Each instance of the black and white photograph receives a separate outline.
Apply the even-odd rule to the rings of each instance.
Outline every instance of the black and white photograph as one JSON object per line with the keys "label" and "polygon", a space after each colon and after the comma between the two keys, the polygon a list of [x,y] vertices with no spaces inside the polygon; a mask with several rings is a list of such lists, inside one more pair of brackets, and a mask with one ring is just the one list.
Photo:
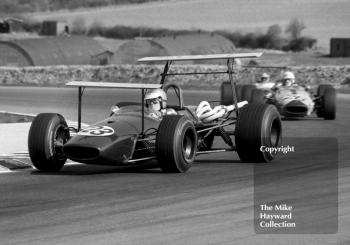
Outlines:
{"label": "black and white photograph", "polygon": [[237,245],[295,245],[350,245],[350,92],[350,0],[0,0],[0,245],[96,244],[145,245],[171,244],[176,245]]}

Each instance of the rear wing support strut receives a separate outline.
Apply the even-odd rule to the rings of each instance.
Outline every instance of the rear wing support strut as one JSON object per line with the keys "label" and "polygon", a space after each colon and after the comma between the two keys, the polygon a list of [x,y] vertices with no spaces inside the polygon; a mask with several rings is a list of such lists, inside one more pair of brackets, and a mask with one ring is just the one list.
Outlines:
{"label": "rear wing support strut", "polygon": [[233,69],[234,59],[228,58],[227,63],[229,78],[229,80],[231,84],[232,89],[233,101],[236,109],[236,113],[237,119],[239,114],[238,105],[238,101],[236,91],[236,83],[233,78]]}
{"label": "rear wing support strut", "polygon": [[171,61],[167,61],[164,67],[163,73],[161,75],[161,81],[160,83],[163,87],[163,85],[165,81],[167,75],[168,77],[168,73],[171,63],[172,63]]}
{"label": "rear wing support strut", "polygon": [[182,73],[168,73],[171,65],[173,61],[166,61],[166,63],[163,70],[163,73],[161,73],[161,79],[160,83],[163,87],[165,80],[167,76],[176,75],[186,75],[205,74],[224,74],[228,73],[229,77],[229,80],[232,88],[232,92],[233,100],[236,110],[236,114],[237,118],[239,114],[238,107],[238,101],[236,91],[236,83],[233,78],[233,74],[234,72],[233,67],[235,58],[228,57],[230,58],[227,58],[227,71],[211,72],[212,73],[202,72]]}
{"label": "rear wing support strut", "polygon": [[82,108],[82,97],[85,89],[83,87],[79,86],[78,89],[78,132],[79,132],[81,128],[81,124],[82,118],[81,120]]}
{"label": "rear wing support strut", "polygon": [[142,112],[141,127],[141,131],[140,135],[142,139],[144,136],[144,104],[145,90],[143,87],[141,90],[141,98]]}

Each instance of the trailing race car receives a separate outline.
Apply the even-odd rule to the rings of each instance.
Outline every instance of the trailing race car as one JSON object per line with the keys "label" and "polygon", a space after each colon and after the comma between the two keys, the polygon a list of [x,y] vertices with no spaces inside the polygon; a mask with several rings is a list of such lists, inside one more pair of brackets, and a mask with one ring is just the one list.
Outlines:
{"label": "trailing race car", "polygon": [[[251,103],[263,103],[272,104],[276,106],[280,114],[286,118],[290,118],[310,116],[314,111],[318,117],[322,117],[327,120],[334,120],[336,117],[336,93],[334,88],[328,84],[320,84],[316,92],[311,91],[308,87],[299,85],[294,83],[288,86],[282,86],[282,82],[280,81],[275,83],[271,82],[262,84],[256,83],[257,84],[239,85],[236,86],[238,101],[247,101]],[[222,85],[224,86],[223,90],[229,91],[231,89],[231,85],[227,82]],[[285,72],[289,75],[294,79],[293,73]],[[228,99],[227,104],[232,103]]]}
{"label": "trailing race car", "polygon": [[335,89],[330,85],[320,85],[317,90],[317,93],[315,94],[308,90],[305,86],[294,85],[290,87],[280,87],[275,89],[270,97],[267,98],[267,103],[274,104],[282,115],[286,117],[299,117],[310,116],[314,111],[318,117],[322,117],[327,120],[334,120],[336,117],[336,96]]}
{"label": "trailing race car", "polygon": [[[276,147],[281,143],[282,131],[280,115],[273,105],[261,104],[250,104],[238,103],[233,89],[229,94],[221,90],[221,103],[228,99],[233,100],[233,105],[229,105],[230,110],[221,117],[211,118],[214,120],[202,120],[196,113],[196,107],[185,105],[180,87],[175,84],[165,84],[166,77],[176,73],[169,73],[169,69],[172,62],[186,60],[221,59],[227,59],[227,70],[221,73],[228,73],[231,86],[235,86],[232,75],[234,59],[259,57],[262,53],[253,53],[251,54],[230,54],[162,57],[151,57],[140,59],[140,62],[166,61],[160,84],[143,84],[92,82],[73,81],[66,85],[78,87],[78,128],[69,128],[63,116],[55,113],[46,113],[37,115],[31,126],[28,139],[29,153],[34,166],[41,171],[59,171],[68,159],[87,164],[93,164],[121,166],[140,164],[152,159],[157,159],[160,167],[164,172],[185,172],[190,168],[196,156],[202,154],[232,151],[236,151],[243,162],[268,162],[274,159],[275,154],[260,150],[260,146]],[[84,89],[90,87],[127,89],[141,89],[141,102],[121,102],[117,103],[118,110],[113,111],[109,117],[81,130],[81,101]],[[150,89],[157,89],[162,88],[166,93],[171,88],[175,90],[179,101],[178,105],[168,105],[168,107],[175,111],[175,115],[163,115],[161,119],[154,117],[144,103],[145,92]],[[212,148],[214,137],[221,137],[228,146],[224,148]],[[208,107],[204,102],[202,108]],[[201,111],[201,113],[209,113],[209,111]],[[191,73],[181,73],[186,75]]]}

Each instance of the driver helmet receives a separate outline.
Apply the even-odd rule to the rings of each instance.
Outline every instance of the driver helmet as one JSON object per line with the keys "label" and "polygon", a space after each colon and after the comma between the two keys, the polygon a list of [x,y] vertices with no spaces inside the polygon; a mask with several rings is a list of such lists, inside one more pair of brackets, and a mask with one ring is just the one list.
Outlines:
{"label": "driver helmet", "polygon": [[263,82],[268,82],[268,81],[270,77],[267,73],[263,73],[261,76],[260,81],[258,82],[265,83]]}
{"label": "driver helmet", "polygon": [[295,82],[295,75],[292,73],[294,72],[286,71],[283,75],[282,81],[283,79],[283,85],[286,86],[290,86],[294,84]]}
{"label": "driver helmet", "polygon": [[160,111],[161,109],[165,109],[166,107],[167,96],[164,90],[160,89],[153,89],[147,92],[144,99],[147,107],[152,110]]}

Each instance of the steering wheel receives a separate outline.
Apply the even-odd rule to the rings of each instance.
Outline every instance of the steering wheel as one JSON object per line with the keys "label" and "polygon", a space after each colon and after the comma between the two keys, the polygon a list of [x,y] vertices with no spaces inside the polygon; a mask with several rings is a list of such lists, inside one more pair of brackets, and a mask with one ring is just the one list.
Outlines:
{"label": "steering wheel", "polygon": [[164,85],[162,89],[167,93],[170,88],[173,88],[178,98],[179,104],[180,109],[183,109],[184,105],[182,91],[180,87],[178,85],[170,83],[171,84],[168,84]]}

